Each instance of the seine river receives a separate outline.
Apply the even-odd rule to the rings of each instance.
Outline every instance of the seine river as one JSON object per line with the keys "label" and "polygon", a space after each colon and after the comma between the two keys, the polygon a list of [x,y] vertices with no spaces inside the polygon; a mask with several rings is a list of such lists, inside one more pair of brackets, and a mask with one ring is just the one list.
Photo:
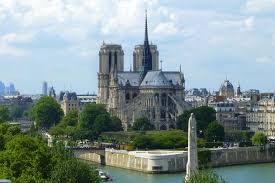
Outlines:
{"label": "seine river", "polygon": [[[269,163],[267,164],[258,164],[250,165],[234,166],[214,169],[218,174],[222,176],[226,179],[228,183],[275,183],[275,163]],[[149,174],[133,171],[118,168],[103,166],[99,169],[101,169],[110,174],[113,179],[112,183],[183,183],[184,173],[170,174],[163,174],[159,175]]]}

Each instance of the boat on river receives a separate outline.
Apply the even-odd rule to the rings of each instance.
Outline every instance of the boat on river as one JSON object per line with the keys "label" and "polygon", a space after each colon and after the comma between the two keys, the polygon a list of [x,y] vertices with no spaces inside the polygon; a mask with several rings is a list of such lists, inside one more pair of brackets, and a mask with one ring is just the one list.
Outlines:
{"label": "boat on river", "polygon": [[112,181],[112,178],[105,172],[101,170],[98,170],[98,174],[101,180],[104,181]]}

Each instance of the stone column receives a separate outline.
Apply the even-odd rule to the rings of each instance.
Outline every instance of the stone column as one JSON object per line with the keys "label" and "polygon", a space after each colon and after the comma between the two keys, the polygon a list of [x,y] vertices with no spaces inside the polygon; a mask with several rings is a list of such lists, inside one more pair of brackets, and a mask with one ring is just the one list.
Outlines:
{"label": "stone column", "polygon": [[195,115],[192,113],[189,119],[188,134],[188,161],[186,167],[186,173],[185,180],[188,181],[191,175],[191,174],[196,172],[198,168],[198,160],[197,143],[197,132]]}

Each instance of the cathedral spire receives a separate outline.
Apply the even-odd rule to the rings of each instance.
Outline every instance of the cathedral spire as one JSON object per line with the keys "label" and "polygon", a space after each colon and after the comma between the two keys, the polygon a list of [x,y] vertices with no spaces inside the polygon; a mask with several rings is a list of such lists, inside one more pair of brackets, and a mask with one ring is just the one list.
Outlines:
{"label": "cathedral spire", "polygon": [[148,36],[148,32],[147,19],[147,9],[145,12],[145,31],[144,44],[146,43],[149,44]]}
{"label": "cathedral spire", "polygon": [[151,70],[152,70],[152,57],[151,53],[150,48],[148,37],[148,33],[147,16],[147,11],[146,9],[145,16],[145,33],[143,49],[142,62],[142,67],[141,74],[142,74],[141,78],[143,79],[147,72]]}

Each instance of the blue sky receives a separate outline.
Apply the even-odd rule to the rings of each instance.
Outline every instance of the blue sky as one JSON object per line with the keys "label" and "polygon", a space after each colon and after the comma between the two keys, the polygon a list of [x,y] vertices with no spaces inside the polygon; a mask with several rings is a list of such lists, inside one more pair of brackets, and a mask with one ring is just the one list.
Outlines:
{"label": "blue sky", "polygon": [[179,70],[180,63],[185,75],[187,88],[202,87],[212,90],[217,90],[226,77],[236,86],[239,81],[243,89],[257,88],[267,92],[275,91],[275,0],[127,0],[0,0],[0,80],[7,84],[12,81],[22,93],[41,93],[42,83],[45,80],[57,90],[71,90],[81,93],[97,91],[98,50],[104,39],[105,43],[117,43],[122,45],[125,53],[125,69],[129,70],[132,59],[132,52],[135,45],[142,43],[144,34],[144,10],[148,8],[149,39],[158,46],[164,70]]}

